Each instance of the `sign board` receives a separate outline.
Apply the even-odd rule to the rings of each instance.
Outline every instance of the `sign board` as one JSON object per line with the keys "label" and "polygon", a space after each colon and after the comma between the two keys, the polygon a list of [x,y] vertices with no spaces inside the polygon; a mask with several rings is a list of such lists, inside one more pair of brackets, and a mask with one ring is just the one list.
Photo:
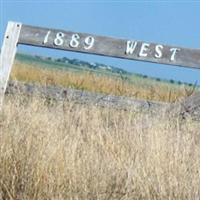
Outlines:
{"label": "sign board", "polygon": [[27,45],[50,48],[92,54],[126,59],[159,63],[170,65],[173,65],[191,68],[196,68],[200,69],[200,49],[193,49],[174,46],[170,46],[157,43],[146,42],[140,41],[133,39],[119,39],[110,37],[100,36],[92,34],[83,33],[61,30],[48,28],[38,27],[27,25],[15,22],[8,22],[8,24],[3,43],[0,60],[0,85],[1,89],[0,96],[2,102],[10,72],[12,67],[16,51],[16,46],[19,44]]}
{"label": "sign board", "polygon": [[100,55],[120,58],[158,63],[196,68],[200,68],[200,49],[193,49],[185,48],[174,46],[170,46],[159,44],[147,42],[139,41],[132,39],[118,39],[110,37],[99,36],[91,34],[82,33],[60,30],[45,28],[36,27],[27,25],[22,25],[20,34],[18,44],[22,44],[43,47],[79,52]]}

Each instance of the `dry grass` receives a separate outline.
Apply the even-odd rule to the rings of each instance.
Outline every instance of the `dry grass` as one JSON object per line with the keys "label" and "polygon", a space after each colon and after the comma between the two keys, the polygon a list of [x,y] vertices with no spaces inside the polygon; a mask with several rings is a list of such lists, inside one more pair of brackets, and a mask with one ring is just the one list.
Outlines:
{"label": "dry grass", "polygon": [[[115,95],[126,96],[142,99],[161,101],[173,102],[182,97],[188,96],[190,93],[191,88],[188,88],[183,85],[179,87],[171,85],[166,83],[158,82],[151,80],[143,79],[135,77],[131,82],[123,79],[119,77],[99,76],[89,72],[81,73],[76,73],[64,70],[49,70],[41,67],[37,64],[29,64],[29,65],[22,63],[16,61],[13,69],[11,75],[11,79],[18,80],[28,82],[38,82],[44,85],[58,85],[96,92]],[[189,93],[188,95],[187,89]]]}
{"label": "dry grass", "polygon": [[130,200],[137,199],[200,199],[200,123],[188,120],[182,123],[176,118],[172,118],[161,114],[153,117],[144,113],[134,113],[127,111],[117,111],[110,108],[101,108],[90,105],[79,105],[72,102],[47,102],[45,98],[16,96],[7,96],[3,110],[0,116],[0,199],[17,199],[21,200],[26,199],[54,199],[58,200],[65,199],[81,200],[86,199],[114,199]]}

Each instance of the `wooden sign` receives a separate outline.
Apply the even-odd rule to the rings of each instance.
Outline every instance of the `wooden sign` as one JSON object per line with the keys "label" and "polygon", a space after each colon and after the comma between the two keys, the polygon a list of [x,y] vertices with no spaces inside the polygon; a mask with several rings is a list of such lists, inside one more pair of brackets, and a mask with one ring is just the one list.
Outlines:
{"label": "wooden sign", "polygon": [[124,40],[126,39],[118,39],[110,37],[99,36],[91,34],[82,33],[60,30],[45,28],[35,27],[27,25],[22,25],[20,34],[18,44],[22,44],[43,47],[72,51],[93,54],[127,59],[145,61],[164,64],[182,66],[196,68],[200,68],[200,49],[193,49],[185,48],[174,46],[169,46],[161,44],[139,41],[132,39]]}
{"label": "wooden sign", "polygon": [[169,65],[173,65],[192,68],[196,68],[200,69],[200,49],[193,49],[174,46],[170,46],[166,45],[140,41],[133,39],[119,39],[91,34],[60,30],[48,28],[38,27],[23,24],[15,22],[8,22],[8,24],[3,43],[0,60],[0,102],[2,103],[7,83],[14,59],[16,51],[16,45],[21,44],[42,47],[78,52],[79,52],[126,59],[144,61],[156,63],[160,63]]}

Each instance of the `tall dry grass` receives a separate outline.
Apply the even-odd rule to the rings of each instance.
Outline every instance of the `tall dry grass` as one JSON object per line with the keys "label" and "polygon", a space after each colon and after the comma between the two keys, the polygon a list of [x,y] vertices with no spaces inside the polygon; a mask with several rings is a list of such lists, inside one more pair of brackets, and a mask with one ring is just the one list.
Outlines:
{"label": "tall dry grass", "polygon": [[129,80],[124,79],[120,77],[115,77],[102,75],[100,76],[94,73],[88,72],[75,72],[64,70],[58,70],[45,68],[36,64],[27,64],[16,61],[13,69],[11,75],[11,79],[28,82],[37,82],[44,85],[57,85],[95,92],[100,92],[100,93],[132,97],[142,99],[158,101],[162,101],[173,102],[180,98],[186,97],[191,94],[190,90],[193,88],[186,87],[183,85],[179,87],[168,83],[159,82],[151,80],[139,78],[135,77],[135,79]]}
{"label": "tall dry grass", "polygon": [[167,116],[161,112],[156,116],[146,113],[134,113],[129,111],[115,110],[111,108],[103,108],[90,105],[83,105],[70,102],[56,102],[33,96],[6,96],[5,104],[0,115],[0,199],[17,199],[21,200],[34,199],[72,199],[76,200],[91,199],[120,199],[124,200],[143,199],[200,199],[200,123],[189,120],[182,122],[178,119]]}

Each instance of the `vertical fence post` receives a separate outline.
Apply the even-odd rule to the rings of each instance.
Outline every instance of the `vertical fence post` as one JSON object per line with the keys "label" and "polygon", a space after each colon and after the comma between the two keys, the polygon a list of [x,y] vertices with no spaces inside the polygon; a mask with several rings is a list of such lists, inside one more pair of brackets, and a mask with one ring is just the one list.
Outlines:
{"label": "vertical fence post", "polygon": [[18,40],[20,33],[21,27],[21,23],[13,22],[8,22],[7,28],[5,34],[1,51],[0,58],[0,110],[2,107],[5,91],[6,91],[7,84],[12,67],[14,60],[17,48]]}

